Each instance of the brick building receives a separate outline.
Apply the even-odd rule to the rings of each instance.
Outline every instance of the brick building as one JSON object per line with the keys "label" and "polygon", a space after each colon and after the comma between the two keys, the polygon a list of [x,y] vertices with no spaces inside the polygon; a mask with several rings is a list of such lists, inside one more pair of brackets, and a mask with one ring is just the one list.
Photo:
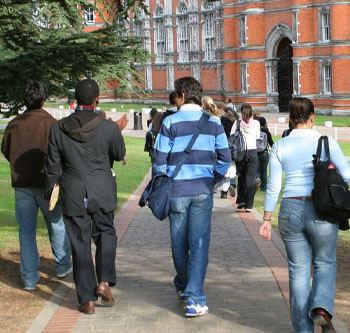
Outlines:
{"label": "brick building", "polygon": [[131,13],[129,29],[132,34],[146,37],[145,48],[155,55],[145,69],[145,88],[155,100],[166,100],[169,93],[173,88],[175,79],[185,76],[193,76],[201,81],[206,94],[210,95],[217,100],[225,100],[231,98],[237,106],[243,102],[250,102],[255,110],[275,112],[285,112],[290,98],[294,96],[302,96],[312,99],[318,113],[341,115],[350,115],[350,19],[350,3],[345,1],[299,0],[232,0],[211,1],[193,0],[148,0],[149,16],[142,12]]}

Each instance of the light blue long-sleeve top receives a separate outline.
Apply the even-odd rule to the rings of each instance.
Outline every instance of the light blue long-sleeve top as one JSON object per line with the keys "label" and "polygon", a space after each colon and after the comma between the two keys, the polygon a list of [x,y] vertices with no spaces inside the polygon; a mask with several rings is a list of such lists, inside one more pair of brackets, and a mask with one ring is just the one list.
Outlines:
{"label": "light blue long-sleeve top", "polygon": [[[282,177],[284,171],[285,173],[285,186],[283,190],[283,198],[301,196],[310,196],[314,185],[313,181],[314,175],[313,156],[316,152],[319,138],[321,134],[315,130],[311,129],[293,129],[290,135],[277,141],[272,147],[269,162],[269,177],[265,199],[264,206],[265,211],[273,212],[275,208],[282,185]],[[329,136],[329,145],[331,162],[337,169],[346,183],[350,185],[350,167],[339,145],[333,138]],[[322,149],[321,160],[326,160],[324,149]]]}

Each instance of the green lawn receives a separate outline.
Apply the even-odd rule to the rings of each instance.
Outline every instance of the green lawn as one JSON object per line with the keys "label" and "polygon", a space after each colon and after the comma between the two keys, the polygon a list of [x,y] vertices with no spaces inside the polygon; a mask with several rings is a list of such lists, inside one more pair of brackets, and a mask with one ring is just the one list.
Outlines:
{"label": "green lawn", "polygon": [[[117,175],[118,191],[118,210],[126,200],[127,201],[130,196],[141,182],[151,165],[148,153],[143,151],[144,145],[144,139],[128,137],[125,138],[127,153],[127,163],[125,166],[120,162],[114,164],[114,169]],[[11,186],[10,175],[10,169],[9,164],[1,153],[0,156],[0,251],[12,248],[18,248],[18,226],[15,217],[15,207],[14,192]],[[48,239],[46,226],[41,214],[38,219],[37,238],[39,249],[48,245]],[[0,141],[2,141],[2,136],[0,133]]]}
{"label": "green lawn", "polygon": [[334,116],[332,117],[328,116],[316,115],[315,120],[315,125],[319,125],[324,126],[326,120],[327,121],[332,121],[332,126],[335,127],[350,127],[350,117],[342,117]]}
{"label": "green lawn", "polygon": [[[113,108],[120,112],[129,112],[130,109],[133,109],[135,111],[142,111],[142,108],[147,108],[150,106],[154,107],[161,110],[164,105],[156,105],[151,103],[149,104],[136,104],[108,103],[104,103],[102,102],[98,104],[100,108],[105,111],[109,111]],[[59,107],[59,105],[63,105],[66,110],[69,107],[68,103],[57,103],[47,102],[44,104],[48,107]]]}

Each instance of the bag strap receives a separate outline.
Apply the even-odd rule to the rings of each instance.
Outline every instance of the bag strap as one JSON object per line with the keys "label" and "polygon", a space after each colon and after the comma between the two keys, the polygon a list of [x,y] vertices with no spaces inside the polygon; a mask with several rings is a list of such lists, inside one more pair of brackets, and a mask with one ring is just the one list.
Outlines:
{"label": "bag strap", "polygon": [[236,131],[240,131],[240,120],[237,120]]}
{"label": "bag strap", "polygon": [[194,144],[200,133],[200,132],[205,126],[208,122],[210,117],[209,115],[203,112],[202,116],[201,117],[198,122],[197,126],[188,145],[179,159],[179,160],[171,177],[173,179],[176,177],[187,157],[191,151],[192,147]]}
{"label": "bag strap", "polygon": [[318,143],[316,157],[317,155],[318,160],[320,160],[321,156],[322,147],[322,143],[324,143],[325,152],[327,159],[327,161],[330,161],[330,156],[329,145],[328,136],[321,136],[319,139]]}

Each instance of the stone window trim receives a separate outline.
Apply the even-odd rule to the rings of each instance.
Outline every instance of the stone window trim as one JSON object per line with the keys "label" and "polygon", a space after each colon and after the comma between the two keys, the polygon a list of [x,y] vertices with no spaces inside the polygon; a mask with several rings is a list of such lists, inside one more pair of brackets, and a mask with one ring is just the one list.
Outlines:
{"label": "stone window trim", "polygon": [[240,65],[241,83],[241,94],[248,94],[249,87],[248,80],[249,76],[248,72],[248,68],[249,64],[247,63],[241,63]]}
{"label": "stone window trim", "polygon": [[297,11],[293,11],[292,14],[292,42],[293,44],[297,44],[299,40],[300,33],[299,32],[299,27],[300,23],[298,20],[298,16],[299,12]]}
{"label": "stone window trim", "polygon": [[332,84],[331,79],[332,81],[331,66],[331,60],[320,60],[319,66],[320,80],[320,94],[323,95],[331,95],[332,93]]}
{"label": "stone window trim", "polygon": [[330,8],[328,7],[323,7],[318,9],[318,18],[319,38],[319,42],[324,43],[330,42],[331,36],[330,37],[331,33],[330,24],[331,26],[330,17]]}
{"label": "stone window trim", "polygon": [[300,87],[301,89],[300,78],[301,74],[300,71],[300,62],[293,62],[293,95],[297,96],[300,95]]}
{"label": "stone window trim", "polygon": [[239,17],[239,45],[240,47],[244,47],[246,46],[247,36],[246,32],[247,28],[247,16],[245,15],[243,15]]}

